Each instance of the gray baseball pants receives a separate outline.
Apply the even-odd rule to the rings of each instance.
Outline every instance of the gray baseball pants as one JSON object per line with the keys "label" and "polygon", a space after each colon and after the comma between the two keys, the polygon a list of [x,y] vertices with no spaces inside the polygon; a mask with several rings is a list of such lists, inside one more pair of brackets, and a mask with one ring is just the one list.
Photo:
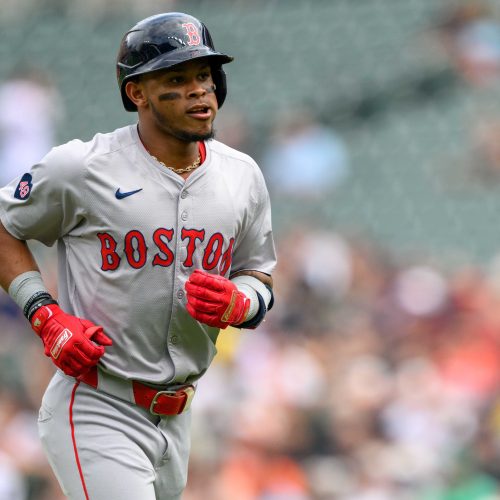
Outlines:
{"label": "gray baseball pants", "polygon": [[38,421],[39,433],[45,452],[63,491],[72,500],[179,500],[186,483],[190,441],[190,411],[171,417],[159,417],[136,405],[97,390],[58,371],[49,384],[43,398]]}

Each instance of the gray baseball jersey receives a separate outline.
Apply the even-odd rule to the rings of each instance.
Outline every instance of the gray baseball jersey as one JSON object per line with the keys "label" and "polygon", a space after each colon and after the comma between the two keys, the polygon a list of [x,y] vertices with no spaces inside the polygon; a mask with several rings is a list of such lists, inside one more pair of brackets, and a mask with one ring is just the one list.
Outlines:
{"label": "gray baseball jersey", "polygon": [[185,180],[156,161],[142,145],[135,124],[107,134],[97,134],[89,143],[76,140],[55,148],[28,173],[0,190],[0,218],[7,230],[18,239],[36,239],[50,246],[57,241],[59,260],[59,302],[64,310],[103,326],[105,332],[113,341],[100,362],[102,369],[120,377],[159,384],[192,382],[204,373],[214,356],[218,329],[198,323],[185,310],[184,283],[196,268],[226,276],[246,268],[271,274],[276,262],[272,235],[269,197],[261,171],[250,157],[214,140],[205,141],[206,157],[204,163]]}

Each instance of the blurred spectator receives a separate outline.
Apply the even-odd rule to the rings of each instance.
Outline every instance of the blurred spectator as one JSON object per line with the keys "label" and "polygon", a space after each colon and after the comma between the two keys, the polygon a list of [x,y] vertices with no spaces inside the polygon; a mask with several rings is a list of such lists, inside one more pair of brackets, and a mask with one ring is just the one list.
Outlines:
{"label": "blurred spectator", "polygon": [[451,63],[466,82],[475,86],[484,86],[497,82],[500,76],[500,23],[495,18],[487,4],[479,1],[468,1],[452,7],[442,14],[438,24],[438,31],[440,40]]}
{"label": "blurred spectator", "polygon": [[278,119],[270,143],[264,153],[261,163],[268,180],[271,193],[283,200],[291,198],[291,202],[304,201],[317,201],[323,199],[334,191],[346,177],[349,171],[349,162],[347,149],[343,141],[333,129],[319,123],[309,109],[297,109]]}
{"label": "blurred spectator", "polygon": [[[328,329],[331,324],[333,309],[345,296],[351,285],[353,266],[350,244],[340,235],[323,230],[306,230],[302,225],[295,225],[278,244],[281,257],[279,265],[281,270],[287,277],[276,292],[277,307],[269,321],[274,325],[278,324],[290,334],[306,330],[310,331]],[[279,303],[294,304],[293,307],[280,307]]]}
{"label": "blurred spectator", "polygon": [[472,120],[470,133],[471,139],[471,144],[470,153],[466,159],[468,169],[465,173],[467,176],[466,180],[469,184],[472,181],[482,187],[496,187],[500,181],[500,119],[498,115],[492,115],[492,113],[479,112],[476,119]]}
{"label": "blurred spectator", "polygon": [[26,489],[21,472],[15,468],[10,457],[2,452],[0,452],[0,500],[25,500],[26,496]]}
{"label": "blurred spectator", "polygon": [[215,498],[222,500],[311,500],[308,490],[308,483],[304,472],[298,464],[290,457],[266,451],[247,444],[239,445],[235,443],[229,449],[220,471]]}
{"label": "blurred spectator", "polygon": [[29,65],[23,65],[16,68],[6,81],[0,86],[0,185],[5,185],[14,178],[26,172],[49,151],[54,144],[55,127],[63,112],[61,98],[49,76],[42,70]]}

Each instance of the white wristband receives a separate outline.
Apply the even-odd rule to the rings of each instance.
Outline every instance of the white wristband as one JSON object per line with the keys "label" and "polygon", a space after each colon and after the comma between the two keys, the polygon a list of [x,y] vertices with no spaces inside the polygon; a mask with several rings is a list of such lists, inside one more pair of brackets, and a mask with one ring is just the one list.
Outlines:
{"label": "white wristband", "polygon": [[267,308],[271,300],[271,293],[264,283],[263,283],[258,279],[252,276],[243,274],[230,279],[237,286],[238,290],[245,294],[250,300],[250,307],[244,321],[249,321],[258,313],[260,304],[258,299],[257,292],[261,295]]}

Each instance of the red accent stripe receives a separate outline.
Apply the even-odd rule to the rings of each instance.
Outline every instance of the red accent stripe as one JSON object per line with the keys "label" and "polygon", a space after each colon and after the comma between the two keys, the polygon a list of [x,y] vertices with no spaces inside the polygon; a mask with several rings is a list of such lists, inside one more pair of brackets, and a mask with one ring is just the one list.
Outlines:
{"label": "red accent stripe", "polygon": [[75,398],[76,391],[79,385],[80,385],[80,381],[77,381],[73,389],[69,409],[69,417],[71,432],[73,447],[76,461],[82,485],[85,495],[85,499],[89,500],[89,497],[84,478],[78,453],[75,436],[75,431],[73,419],[73,406]]}
{"label": "red accent stripe", "polygon": [[202,165],[206,158],[206,146],[204,142],[203,141],[199,141],[198,144],[199,153],[201,157],[200,165],[201,163]]}

